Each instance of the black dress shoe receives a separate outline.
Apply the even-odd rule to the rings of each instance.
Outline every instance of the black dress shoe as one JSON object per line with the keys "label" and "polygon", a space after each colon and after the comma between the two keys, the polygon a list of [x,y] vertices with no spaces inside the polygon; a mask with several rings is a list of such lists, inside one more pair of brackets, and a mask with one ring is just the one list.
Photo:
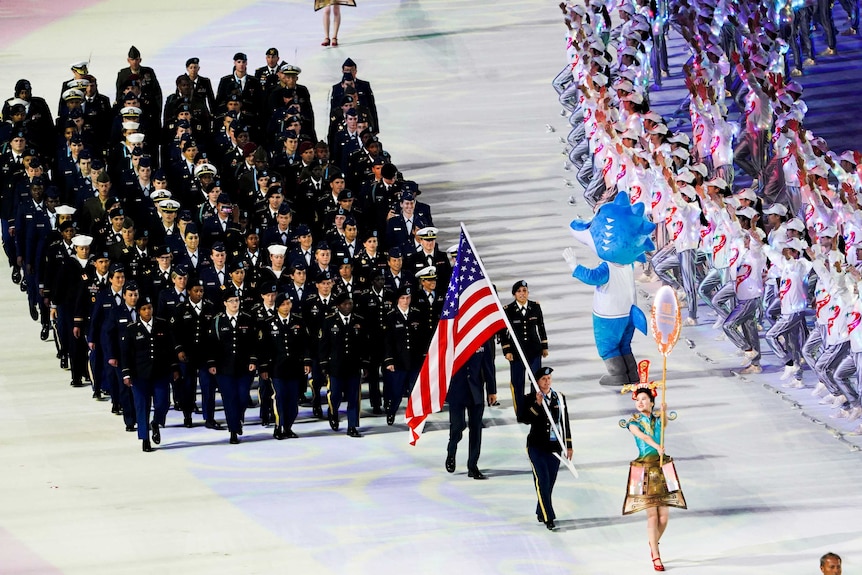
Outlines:
{"label": "black dress shoe", "polygon": [[27,284],[26,280],[22,280],[19,285],[19,288],[21,292],[26,292],[27,290]]}
{"label": "black dress shoe", "polygon": [[50,333],[50,327],[48,326],[43,325],[40,332],[40,340],[43,341],[47,341],[48,338]]}
{"label": "black dress shoe", "polygon": [[70,386],[78,388],[83,387],[84,387],[84,385],[81,381],[77,381],[73,380],[70,382]]}
{"label": "black dress shoe", "polygon": [[125,430],[127,432],[133,432],[136,430],[135,425],[126,425]]}
{"label": "black dress shoe", "polygon": [[145,452],[150,452],[154,451],[151,445],[149,440],[142,440],[142,451]]}
{"label": "black dress shoe", "polygon": [[39,317],[38,307],[37,305],[33,305],[31,306],[30,307],[30,316],[32,320],[37,321],[38,321]]}
{"label": "black dress shoe", "polygon": [[69,365],[68,358],[64,356],[60,358],[60,365],[61,369],[69,369]]}
{"label": "black dress shoe", "polygon": [[242,436],[243,434],[243,428],[241,424],[237,432],[237,435]]}
{"label": "black dress shoe", "polygon": [[556,529],[556,526],[553,520],[550,520],[545,523],[547,529],[553,531]]}
{"label": "black dress shoe", "polygon": [[544,523],[544,520],[542,516],[538,515],[537,516],[537,521],[540,523]]}
{"label": "black dress shoe", "polygon": [[456,466],[456,459],[454,455],[447,455],[445,463],[445,467],[446,471],[450,473],[454,473]]}
{"label": "black dress shoe", "polygon": [[381,415],[384,413],[383,409],[379,406],[374,406],[372,409],[372,413],[375,415]]}
{"label": "black dress shoe", "polygon": [[468,471],[468,477],[478,480],[485,480],[489,478],[480,471],[481,470],[476,469]]}
{"label": "black dress shoe", "polygon": [[152,436],[152,441],[157,445],[159,445],[161,441],[160,431],[158,423],[154,420],[151,424]]}
{"label": "black dress shoe", "polygon": [[300,437],[294,432],[290,429],[288,429],[283,432],[283,435],[285,438],[292,439]]}
{"label": "black dress shoe", "polygon": [[183,422],[184,427],[188,428],[192,428],[193,426],[192,417],[190,416],[184,416],[184,424]]}
{"label": "black dress shoe", "polygon": [[230,436],[229,444],[237,444],[241,443],[236,433],[232,432]]}
{"label": "black dress shoe", "polygon": [[219,430],[223,430],[224,428],[220,423],[214,420],[210,420],[205,422],[205,427],[209,429]]}
{"label": "black dress shoe", "polygon": [[100,391],[94,391],[92,395],[92,398],[97,400],[100,401],[102,400],[102,396]]}
{"label": "black dress shoe", "polygon": [[274,429],[273,435],[274,439],[278,440],[282,440],[286,438],[284,434],[282,432],[280,426],[276,426]]}
{"label": "black dress shoe", "polygon": [[334,431],[338,431],[340,424],[337,413],[334,414],[330,411],[328,411],[328,418],[330,427]]}
{"label": "black dress shoe", "polygon": [[347,431],[347,436],[355,438],[361,438],[362,434],[354,427],[349,427]]}
{"label": "black dress shoe", "polygon": [[323,419],[323,412],[321,407],[319,406],[314,406],[312,410],[313,416],[319,419]]}
{"label": "black dress shoe", "polygon": [[14,284],[20,284],[22,277],[21,269],[18,265],[12,267],[11,278]]}
{"label": "black dress shoe", "polygon": [[118,405],[116,403],[112,403],[111,413],[115,414],[119,414],[120,413],[120,409]]}
{"label": "black dress shoe", "polygon": [[387,425],[391,426],[394,424],[395,420],[395,414],[390,414],[386,416],[386,419]]}

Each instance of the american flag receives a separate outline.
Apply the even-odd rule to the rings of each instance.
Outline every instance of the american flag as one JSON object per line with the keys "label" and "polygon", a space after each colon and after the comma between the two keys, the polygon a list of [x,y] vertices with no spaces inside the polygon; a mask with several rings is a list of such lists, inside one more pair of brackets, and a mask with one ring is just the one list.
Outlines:
{"label": "american flag", "polygon": [[469,357],[491,337],[506,326],[505,319],[499,300],[483,270],[474,247],[462,224],[458,251],[439,323],[430,345],[428,353],[408,402],[405,415],[411,435],[410,444],[414,445],[422,433],[426,418],[432,413],[441,411],[446,397],[451,376],[458,371]]}

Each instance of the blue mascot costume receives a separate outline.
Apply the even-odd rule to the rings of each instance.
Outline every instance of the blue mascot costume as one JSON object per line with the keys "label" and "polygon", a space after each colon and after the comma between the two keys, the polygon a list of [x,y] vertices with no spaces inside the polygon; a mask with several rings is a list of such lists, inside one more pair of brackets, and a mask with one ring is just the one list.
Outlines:
{"label": "blue mascot costume", "polygon": [[607,374],[600,379],[600,385],[613,386],[639,382],[637,363],[631,351],[631,342],[636,328],[646,335],[647,325],[644,313],[637,307],[633,265],[635,261],[646,262],[645,253],[655,248],[650,236],[656,226],[644,217],[644,206],[641,202],[632,206],[627,193],[619,192],[613,202],[602,205],[590,221],[573,220],[570,225],[573,236],[599,257],[601,262],[596,268],[589,268],[579,264],[573,248],[566,249],[562,254],[572,270],[572,276],[589,285],[595,286],[593,305],[593,323],[595,342],[599,354],[606,364]]}

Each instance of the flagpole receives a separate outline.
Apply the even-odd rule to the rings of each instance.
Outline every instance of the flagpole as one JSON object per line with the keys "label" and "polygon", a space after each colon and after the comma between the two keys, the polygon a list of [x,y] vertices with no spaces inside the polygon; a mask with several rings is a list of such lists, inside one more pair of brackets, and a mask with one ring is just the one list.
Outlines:
{"label": "flagpole", "polygon": [[[534,375],[529,368],[529,364],[526,359],[525,355],[517,338],[513,334],[511,339],[525,368],[525,373],[527,374],[533,388],[536,392],[540,391]],[[562,426],[558,427],[557,423],[551,415],[548,405],[543,401],[542,405],[546,415],[554,430],[558,441],[564,453],[567,451],[563,434]],[[476,260],[481,270],[487,281],[493,285],[475,246],[467,229],[462,221],[460,225],[467,241],[473,247],[473,251],[476,256]],[[516,333],[515,332],[499,298],[495,290],[494,295],[494,300],[502,316],[507,329],[512,334]],[[566,457],[557,455],[558,457],[570,470],[576,479],[579,476],[572,462]]]}

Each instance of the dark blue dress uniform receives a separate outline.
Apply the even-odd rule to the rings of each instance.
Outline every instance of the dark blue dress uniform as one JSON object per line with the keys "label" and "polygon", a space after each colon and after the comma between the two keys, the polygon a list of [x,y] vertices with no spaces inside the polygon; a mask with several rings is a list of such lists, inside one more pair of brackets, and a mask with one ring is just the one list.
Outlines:
{"label": "dark blue dress uniform", "polygon": [[103,353],[107,363],[114,361],[116,365],[109,366],[107,374],[110,393],[112,400],[112,412],[116,414],[122,413],[127,432],[134,431],[134,427],[137,420],[132,390],[122,383],[121,343],[127,327],[137,320],[137,312],[125,303],[113,308],[105,323],[105,336],[103,340]]}
{"label": "dark blue dress uniform", "polygon": [[[311,338],[310,347],[310,352],[312,356],[312,377],[311,381],[312,393],[312,408],[314,417],[323,418],[320,392],[326,381],[326,377],[321,369],[321,357],[319,353],[319,342],[325,318],[335,311],[332,294],[324,300],[316,293],[307,297],[302,306],[302,315],[305,321],[308,332]],[[314,289],[307,282],[306,289]]]}
{"label": "dark blue dress uniform", "polygon": [[450,428],[446,465],[448,471],[454,472],[457,446],[463,436],[463,431],[469,427],[469,435],[467,467],[469,475],[480,479],[484,478],[478,468],[478,461],[481,449],[482,419],[487,396],[496,395],[496,379],[488,371],[484,357],[492,343],[491,339],[478,349],[451,378],[446,400],[449,404]]}
{"label": "dark blue dress uniform", "polygon": [[209,341],[209,330],[215,316],[218,312],[214,304],[203,298],[197,305],[188,300],[178,308],[171,321],[175,334],[179,351],[185,354],[186,361],[180,364],[186,394],[181,400],[181,407],[186,419],[190,419],[191,413],[195,408],[195,396],[198,383],[200,383],[202,416],[208,428],[219,428],[215,418],[216,379],[208,370],[208,357],[207,348]]}
{"label": "dark blue dress uniform", "polygon": [[[262,426],[267,426],[275,420],[273,397],[273,384],[271,375],[267,374],[266,378],[262,376],[263,369],[259,369],[258,390],[260,418]],[[263,336],[264,324],[271,318],[277,315],[276,307],[268,308],[260,301],[251,307],[250,314],[255,319],[258,331],[259,337],[262,341]],[[265,282],[261,293],[276,293],[283,292],[274,282],[272,283]],[[262,352],[258,358],[263,362],[266,357]]]}
{"label": "dark blue dress uniform", "polygon": [[[527,368],[534,372],[541,367],[543,351],[548,350],[548,342],[541,307],[537,302],[528,300],[524,310],[515,300],[503,307],[514,332],[514,335],[520,344],[528,363]],[[504,354],[512,354],[513,358],[510,362],[511,384],[516,415],[519,419],[524,407],[519,404],[525,393],[526,379],[526,369],[519,356],[512,340],[513,335],[507,331],[502,336],[502,350]]]}
{"label": "dark blue dress uniform", "polygon": [[[384,335],[384,320],[394,307],[394,293],[390,290],[383,288],[377,291],[369,280],[370,289],[357,295],[355,302],[357,311],[367,320],[368,336],[370,342],[382,342]],[[386,350],[381,345],[370,345],[368,352],[369,365],[366,380],[369,392],[369,400],[374,414],[382,414],[383,398],[380,387],[381,371]]]}
{"label": "dark blue dress uniform", "polygon": [[[111,383],[113,378],[112,369],[107,363],[108,358],[105,354],[105,344],[108,337],[109,319],[113,314],[114,307],[125,306],[121,293],[117,293],[109,286],[98,293],[92,308],[88,329],[87,341],[94,346],[90,353],[90,367],[93,380],[94,398],[101,399],[101,393],[111,394],[112,388]],[[118,404],[118,398],[112,396],[113,402]]]}
{"label": "dark blue dress uniform", "polygon": [[39,272],[40,264],[39,255],[47,238],[52,230],[51,221],[44,203],[37,205],[33,200],[19,207],[16,223],[16,246],[18,258],[22,258],[23,273],[27,283],[28,302],[31,310],[31,315],[41,311],[42,324],[46,326],[48,321],[46,309],[39,294]]}
{"label": "dark blue dress uniform", "polygon": [[[287,318],[277,314],[267,319],[261,328],[262,346],[265,356],[259,371],[266,372],[273,382],[276,425],[274,436],[278,439],[295,436],[292,427],[298,414],[298,397],[300,385],[304,386],[306,378],[305,370],[312,365],[309,349],[310,339],[302,318],[297,314],[291,312]],[[278,302],[285,297],[280,294]]]}
{"label": "dark blue dress uniform", "polygon": [[215,377],[222,397],[228,428],[232,435],[232,441],[237,441],[236,435],[242,434],[242,424],[254,375],[254,369],[249,369],[250,365],[257,365],[257,351],[258,335],[253,317],[241,311],[232,319],[224,312],[220,312],[213,319],[210,329],[207,366],[216,370]]}
{"label": "dark blue dress uniform", "polygon": [[[108,276],[100,277],[93,266],[89,265],[90,270],[78,285],[78,292],[76,299],[73,317],[73,335],[75,328],[79,330],[80,336],[75,338],[80,344],[78,356],[73,354],[71,364],[74,380],[77,372],[85,379],[90,381],[93,385],[94,395],[99,389],[99,382],[95,378],[97,374],[92,374],[92,364],[93,356],[90,352],[86,336],[89,330],[93,310],[100,292],[108,289]],[[97,254],[98,258],[105,254]]]}
{"label": "dark blue dress uniform", "polygon": [[[338,411],[344,394],[347,401],[348,435],[359,437],[358,431],[361,393],[360,384],[362,371],[368,368],[367,333],[364,319],[355,313],[345,316],[337,311],[325,319],[319,335],[319,358],[322,371],[329,379],[328,398],[330,427],[336,431],[340,425]],[[347,299],[346,294],[341,294],[341,301]]]}
{"label": "dark blue dress uniform", "polygon": [[[153,432],[153,441],[158,444],[160,440],[159,426],[164,427],[170,404],[170,383],[179,370],[175,342],[169,322],[152,316],[148,327],[140,318],[127,327],[121,341],[121,362],[123,379],[129,378],[134,396],[138,438],[148,443],[150,427]],[[152,305],[149,298],[141,298],[136,306],[138,310],[146,304]],[[150,425],[150,418],[151,405],[155,411]]]}
{"label": "dark blue dress uniform", "polygon": [[[384,372],[384,385],[385,409],[389,426],[394,423],[395,415],[400,407],[405,389],[412,390],[427,351],[427,346],[423,346],[427,339],[425,332],[427,327],[419,310],[414,307],[408,307],[406,314],[397,306],[385,317],[384,332],[385,356],[383,360]],[[393,371],[388,370],[389,366],[395,367]]]}
{"label": "dark blue dress uniform", "polygon": [[[537,496],[536,516],[539,520],[547,524],[556,519],[552,503],[552,493],[561,461],[554,454],[562,454],[562,449],[543,407],[536,400],[536,393],[524,395],[521,402],[525,410],[522,419],[531,426],[526,445],[532,468]],[[558,429],[562,431],[567,449],[572,448],[571,431],[565,397],[552,389],[549,395],[544,397],[544,401],[548,406],[551,416],[556,423]],[[554,528],[552,523],[548,528]]]}

